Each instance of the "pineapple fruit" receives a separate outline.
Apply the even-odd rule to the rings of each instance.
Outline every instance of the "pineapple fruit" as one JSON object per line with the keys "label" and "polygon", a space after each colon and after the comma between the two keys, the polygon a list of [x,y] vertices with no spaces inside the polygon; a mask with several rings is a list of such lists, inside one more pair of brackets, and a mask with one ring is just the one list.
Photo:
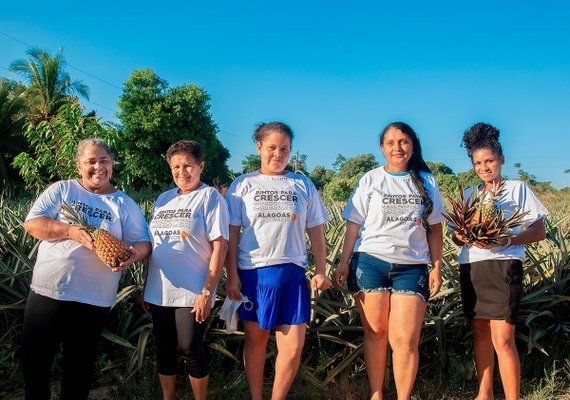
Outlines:
{"label": "pineapple fruit", "polygon": [[110,268],[117,268],[121,262],[127,260],[131,254],[126,245],[106,230],[102,229],[98,229],[87,223],[86,219],[80,215],[80,213],[67,203],[63,201],[62,208],[62,214],[74,225],[80,226],[83,229],[90,235],[93,241],[93,246],[96,253],[101,260]]}
{"label": "pineapple fruit", "polygon": [[462,187],[459,200],[449,198],[452,209],[451,212],[443,214],[452,229],[468,241],[468,243],[479,242],[487,244],[497,244],[504,243],[504,239],[514,236],[508,231],[520,225],[524,222],[524,217],[529,213],[518,210],[509,218],[506,218],[500,207],[495,208],[494,203],[504,194],[504,181],[487,191],[478,194],[474,191],[469,197],[465,197],[463,188]]}

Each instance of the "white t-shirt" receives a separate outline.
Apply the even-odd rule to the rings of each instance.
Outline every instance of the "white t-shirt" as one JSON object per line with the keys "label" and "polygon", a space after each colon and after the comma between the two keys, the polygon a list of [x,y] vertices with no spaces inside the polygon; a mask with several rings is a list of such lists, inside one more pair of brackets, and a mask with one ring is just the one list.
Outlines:
{"label": "white t-shirt", "polygon": [[[110,307],[114,303],[121,273],[113,271],[100,260],[95,252],[70,239],[64,239],[51,242],[44,240],[40,243],[30,286],[35,293],[58,300],[73,301],[99,306]],[[133,200],[120,190],[110,194],[96,194],[86,190],[75,180],[58,181],[46,189],[37,199],[26,217],[26,221],[39,217],[44,217],[69,222],[59,214],[63,200],[75,207],[93,227],[105,229],[125,242],[128,246],[138,242],[150,241],[146,220],[139,207]]]}
{"label": "white t-shirt", "polygon": [[[506,218],[510,217],[519,209],[523,212],[530,212],[525,217],[522,225],[512,229],[510,232],[515,235],[538,220],[543,218],[549,214],[544,206],[525,182],[516,180],[505,180],[504,194],[496,201],[494,206],[502,209]],[[498,246],[488,249],[481,249],[474,246],[469,246],[464,245],[459,255],[459,263],[462,264],[486,260],[500,260],[517,259],[523,261],[525,257],[524,245]],[[478,190],[478,186],[465,189],[465,196],[469,197],[474,190]]]}
{"label": "white t-shirt", "polygon": [[[144,297],[145,301],[156,305],[176,307],[193,307],[195,300],[205,283],[209,273],[209,265],[212,254],[212,241],[221,237],[227,240],[229,236],[229,214],[225,200],[216,189],[203,184],[199,188],[187,194],[180,195],[177,187],[160,195],[156,201],[149,226],[153,247],[150,259]],[[216,297],[212,296],[212,305]]]}
{"label": "white t-shirt", "polygon": [[[410,264],[422,264],[430,262],[430,258],[426,232],[421,219],[424,206],[419,193],[415,187],[409,174],[388,174],[382,166],[367,172],[360,180],[344,209],[342,215],[345,219],[361,226],[354,248],[354,252],[364,252],[391,263]],[[444,211],[438,187],[433,176],[428,173],[420,172],[430,197],[433,203],[433,211],[428,215],[428,225],[438,224],[444,220],[442,213]]]}
{"label": "white t-shirt", "polygon": [[326,222],[329,218],[323,203],[313,183],[305,176],[289,172],[279,176],[264,175],[257,171],[239,176],[231,185],[226,196],[230,213],[230,225],[242,227],[238,249],[238,269],[250,269],[286,263],[293,263],[306,269],[308,262],[305,233],[307,228],[313,228]]}

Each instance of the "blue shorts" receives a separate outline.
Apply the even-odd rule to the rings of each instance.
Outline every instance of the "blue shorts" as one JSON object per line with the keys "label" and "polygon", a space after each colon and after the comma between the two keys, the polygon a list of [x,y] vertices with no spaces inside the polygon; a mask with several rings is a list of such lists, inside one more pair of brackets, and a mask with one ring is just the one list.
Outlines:
{"label": "blue shorts", "polygon": [[242,285],[241,292],[253,303],[253,307],[247,307],[249,310],[242,305],[238,308],[238,316],[240,320],[258,322],[260,329],[271,330],[280,325],[296,325],[308,323],[310,316],[310,294],[304,268],[291,263],[287,263],[248,270],[238,270]]}
{"label": "blue shorts", "polygon": [[368,292],[376,292],[389,291],[393,293],[415,295],[420,297],[423,301],[427,301],[429,297],[427,264],[396,264],[387,262],[366,253],[359,252],[355,252],[352,257],[347,282],[348,288],[351,293],[357,293],[361,291]]}

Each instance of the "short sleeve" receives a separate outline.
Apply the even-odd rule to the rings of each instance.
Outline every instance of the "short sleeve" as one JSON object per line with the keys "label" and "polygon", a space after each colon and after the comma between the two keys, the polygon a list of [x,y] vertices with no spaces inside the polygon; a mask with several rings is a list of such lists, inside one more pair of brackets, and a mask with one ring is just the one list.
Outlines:
{"label": "short sleeve", "polygon": [[521,212],[529,212],[525,219],[523,224],[526,228],[531,225],[535,222],[549,215],[548,211],[529,186],[526,182],[521,182],[518,202],[521,206]]}
{"label": "short sleeve", "polygon": [[366,219],[368,212],[370,197],[367,189],[368,187],[367,181],[368,176],[366,173],[359,181],[348,201],[342,213],[342,217],[348,221],[354,222],[359,225],[363,225]]}
{"label": "short sleeve", "polygon": [[121,209],[121,219],[123,222],[123,241],[129,244],[140,242],[150,241],[150,237],[147,223],[145,217],[137,203],[129,197],[125,195],[124,200],[125,207]]}
{"label": "short sleeve", "polygon": [[322,224],[328,221],[329,217],[324,204],[313,182],[306,178],[306,183],[308,192],[307,215],[306,228],[312,228]]}
{"label": "short sleeve", "polygon": [[433,204],[433,208],[432,211],[428,217],[428,224],[431,225],[437,224],[442,222],[446,219],[443,215],[444,211],[445,212],[438,185],[433,176],[434,175],[429,175],[429,179],[428,183],[431,188],[429,193]]}
{"label": "short sleeve", "polygon": [[48,187],[45,191],[41,193],[32,206],[25,220],[27,221],[39,217],[46,217],[58,220],[62,202],[64,189],[64,185],[62,181],[55,183]]}
{"label": "short sleeve", "polygon": [[222,237],[227,240],[229,239],[229,214],[226,201],[215,189],[211,189],[207,202],[205,202],[205,209],[204,211],[207,234],[210,240],[214,240],[220,237]]}
{"label": "short sleeve", "polygon": [[230,186],[226,195],[226,200],[229,213],[229,224],[235,226],[242,226],[243,223],[242,210],[243,199],[238,193],[239,182],[235,179]]}

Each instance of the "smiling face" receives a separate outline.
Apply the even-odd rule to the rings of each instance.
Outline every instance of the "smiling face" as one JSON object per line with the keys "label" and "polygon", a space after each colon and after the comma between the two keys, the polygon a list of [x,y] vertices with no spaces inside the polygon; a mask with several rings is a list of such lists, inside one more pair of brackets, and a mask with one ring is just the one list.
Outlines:
{"label": "smiling face", "polygon": [[389,172],[404,172],[408,170],[408,165],[413,153],[413,143],[410,137],[399,129],[391,126],[385,133],[381,144],[381,148],[387,161],[387,165],[385,169]]}
{"label": "smiling face", "polygon": [[198,162],[194,157],[187,153],[177,153],[172,155],[169,161],[169,164],[174,182],[178,186],[180,194],[186,194],[198,188],[201,184],[200,176],[205,164],[204,161]]}
{"label": "smiling face", "polygon": [[112,175],[112,159],[104,147],[97,145],[90,145],[85,147],[83,152],[76,163],[76,165],[81,176],[80,181],[84,188],[94,193],[99,193],[106,194],[115,190],[109,181]]}
{"label": "smiling face", "polygon": [[472,153],[472,162],[474,170],[477,175],[484,183],[486,188],[488,189],[492,188],[494,183],[498,183],[502,180],[501,171],[501,167],[505,159],[486,147],[482,149],[476,150]]}
{"label": "smiling face", "polygon": [[261,167],[260,172],[265,175],[280,175],[284,173],[289,160],[291,149],[291,141],[289,135],[276,131],[272,131],[265,135],[261,141],[257,143],[257,151],[261,158]]}

